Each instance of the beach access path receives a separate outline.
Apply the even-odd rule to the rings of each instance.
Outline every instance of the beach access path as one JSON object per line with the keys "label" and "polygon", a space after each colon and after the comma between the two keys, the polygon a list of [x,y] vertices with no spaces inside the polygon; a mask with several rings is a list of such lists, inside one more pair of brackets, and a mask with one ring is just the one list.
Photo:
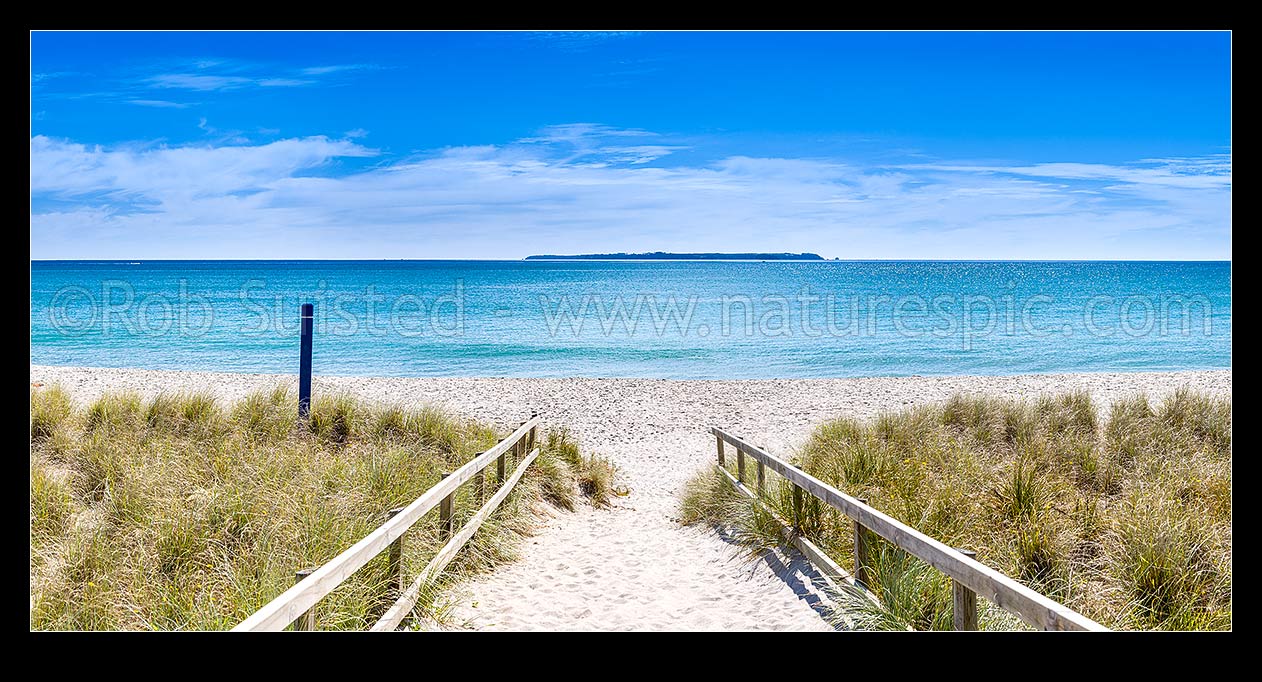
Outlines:
{"label": "beach access path", "polygon": [[[1142,392],[1157,400],[1181,386],[1209,393],[1230,395],[1231,370],[1210,371],[999,376],[702,381],[635,379],[426,378],[316,377],[314,392],[348,392],[369,400],[410,405],[429,403],[508,429],[538,410],[544,415],[544,428],[566,426],[578,437],[584,453],[606,455],[620,468],[620,483],[632,491],[608,510],[554,511],[541,518],[536,535],[526,540],[521,559],[453,589],[452,621],[458,627],[479,630],[823,630],[833,628],[821,613],[828,610],[811,584],[812,568],[802,560],[779,554],[752,558],[707,529],[682,527],[677,521],[679,494],[685,481],[715,459],[715,441],[706,428],[715,424],[778,453],[790,455],[820,422],[837,416],[870,417],[883,411],[943,400],[959,392],[1018,398],[1080,389],[1089,391],[1103,410],[1116,398]],[[235,400],[259,388],[295,380],[290,376],[31,366],[31,382],[63,386],[77,400],[88,401],[105,391],[135,390],[149,396],[163,390],[210,390],[224,400]]]}

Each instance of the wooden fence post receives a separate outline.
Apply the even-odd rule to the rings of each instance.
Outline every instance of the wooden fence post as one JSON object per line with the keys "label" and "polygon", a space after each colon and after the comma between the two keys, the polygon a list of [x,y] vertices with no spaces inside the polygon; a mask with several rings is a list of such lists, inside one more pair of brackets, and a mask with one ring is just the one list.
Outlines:
{"label": "wooden fence post", "polygon": [[474,476],[474,494],[476,502],[479,507],[484,503],[485,499],[486,475],[485,468],[479,470]]}
{"label": "wooden fence post", "polygon": [[724,442],[722,436],[716,434],[717,456],[718,465],[721,467],[725,467],[726,462],[725,461]]}
{"label": "wooden fence post", "polygon": [[802,522],[804,510],[803,508],[804,502],[802,488],[795,483],[792,483],[793,521],[794,526],[793,531],[799,535],[802,535]]}
{"label": "wooden fence post", "polygon": [[[953,592],[953,629],[961,631],[976,631],[978,627],[977,596],[975,592],[952,578]],[[970,558],[975,557],[976,553],[970,550],[957,548],[958,552]]]}
{"label": "wooden fence post", "polygon": [[[523,456],[523,449],[528,440],[530,431],[522,435],[519,439],[514,442],[512,449],[512,468],[516,468],[517,465],[521,460]],[[519,424],[519,428],[528,422],[524,421]]]}
{"label": "wooden fence post", "polygon": [[[405,587],[402,565],[403,542],[406,533],[399,536],[389,547],[388,560],[389,588],[391,600],[398,597]],[[395,516],[405,508],[399,507],[387,511],[387,520]]]}
{"label": "wooden fence post", "polygon": [[[870,549],[867,529],[857,520],[853,520],[853,529],[855,564],[854,577],[856,582],[867,588],[869,584]],[[867,500],[863,498],[857,498],[861,504],[867,504]]]}
{"label": "wooden fence post", "polygon": [[[453,491],[441,500],[439,511],[439,532],[441,540],[448,540],[454,533],[453,503],[455,495],[457,491]],[[443,473],[441,478],[445,479],[451,474]]]}
{"label": "wooden fence post", "polygon": [[[529,431],[529,442],[523,453],[523,458],[535,449],[537,445],[538,438],[537,436],[538,424],[534,424]],[[531,416],[532,421],[538,416],[538,412],[532,411]]]}
{"label": "wooden fence post", "polygon": [[[737,459],[734,473],[724,467],[716,471],[741,495],[768,511],[782,537],[798,547],[826,575],[846,575],[846,571],[808,538],[802,525],[821,522],[814,517],[824,511],[833,520],[833,511],[826,511],[822,504],[850,518],[853,544],[853,581],[867,599],[879,603],[887,552],[896,550],[919,559],[952,580],[952,628],[960,630],[978,630],[981,626],[977,602],[979,595],[995,606],[1016,616],[1037,630],[1107,631],[1106,627],[995,569],[977,562],[970,551],[950,547],[914,527],[878,512],[868,499],[848,494],[806,472],[797,465],[720,428],[710,426],[710,433],[716,436],[716,455],[723,457],[727,443],[736,449]],[[788,491],[792,496],[792,521],[788,520],[789,509],[781,517],[760,495],[765,493],[779,496],[781,490],[766,490],[764,467],[787,480],[794,488]],[[745,454],[764,466],[758,472],[758,491],[745,477]]]}
{"label": "wooden fence post", "polygon": [[[760,496],[765,496],[765,467],[764,463],[760,458],[756,462],[757,485],[757,489]],[[765,446],[760,446],[758,447],[766,453],[767,449]]]}
{"label": "wooden fence post", "polygon": [[[314,605],[301,615],[293,624],[294,631],[315,631],[315,607]],[[295,584],[299,583],[316,570],[315,568],[301,569],[295,573]]]}

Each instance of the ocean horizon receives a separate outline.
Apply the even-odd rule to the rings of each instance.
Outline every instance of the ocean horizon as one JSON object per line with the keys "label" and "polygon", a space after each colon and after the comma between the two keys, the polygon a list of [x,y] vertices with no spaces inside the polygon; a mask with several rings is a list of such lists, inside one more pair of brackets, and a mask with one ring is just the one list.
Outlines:
{"label": "ocean horizon", "polygon": [[614,377],[681,379],[744,379],[935,375],[986,375],[1231,368],[1231,270],[1229,261],[623,260],[539,260],[156,260],[31,261],[31,360],[32,364],[260,373],[293,373],[298,363],[298,306],[308,301],[316,305],[314,364],[316,374],[354,376]]}

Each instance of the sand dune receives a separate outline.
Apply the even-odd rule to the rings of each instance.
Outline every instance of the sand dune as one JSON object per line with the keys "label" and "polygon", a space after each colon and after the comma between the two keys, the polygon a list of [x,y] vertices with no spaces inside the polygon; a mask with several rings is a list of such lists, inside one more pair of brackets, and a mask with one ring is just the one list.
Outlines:
{"label": "sand dune", "polygon": [[[632,493],[607,511],[557,512],[543,521],[521,560],[453,591],[455,620],[467,628],[488,630],[575,629],[608,630],[802,630],[830,628],[819,612],[824,609],[810,584],[810,568],[788,556],[745,558],[713,533],[680,527],[675,520],[678,493],[684,480],[714,459],[714,442],[705,427],[719,424],[776,452],[790,453],[820,421],[841,415],[864,417],[910,405],[941,400],[959,392],[1019,397],[1076,389],[1088,390],[1104,409],[1116,398],[1143,391],[1156,399],[1181,386],[1212,393],[1231,393],[1231,370],[1156,373],[1113,373],[1009,376],[727,381],[680,381],[632,379],[381,378],[317,377],[314,391],[348,391],[369,399],[406,404],[431,403],[505,427],[516,424],[535,409],[544,414],[546,426],[569,426],[587,451],[605,454],[615,462]],[[149,395],[162,390],[209,390],[229,401],[293,376],[225,374],[31,366],[31,382],[60,384],[79,400],[88,400],[106,390],[133,389]]]}

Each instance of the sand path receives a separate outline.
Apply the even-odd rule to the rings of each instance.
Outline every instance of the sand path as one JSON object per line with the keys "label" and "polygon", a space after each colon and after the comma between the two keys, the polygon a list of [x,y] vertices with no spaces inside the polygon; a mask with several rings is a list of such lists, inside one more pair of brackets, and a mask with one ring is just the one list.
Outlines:
{"label": "sand path", "polygon": [[[548,425],[568,425],[587,451],[607,455],[621,468],[622,483],[633,490],[612,509],[559,512],[544,520],[519,560],[455,590],[455,621],[474,630],[829,630],[819,611],[823,607],[810,584],[810,567],[781,555],[746,559],[713,533],[679,526],[676,520],[679,490],[688,477],[714,459],[714,442],[705,427],[719,424],[778,453],[790,453],[821,420],[844,414],[862,417],[918,403],[941,400],[959,391],[1027,398],[1040,392],[1087,389],[1101,405],[1140,391],[1157,398],[1182,385],[1212,393],[1231,393],[1231,370],[1198,372],[742,381],[681,381],[626,379],[378,378],[339,377],[317,378],[315,391],[348,391],[372,399],[410,404],[430,402],[507,428],[539,409]],[[288,377],[49,367],[32,366],[32,382],[59,383],[82,401],[109,389],[133,388],[149,395],[163,389],[209,389],[229,400]]]}

